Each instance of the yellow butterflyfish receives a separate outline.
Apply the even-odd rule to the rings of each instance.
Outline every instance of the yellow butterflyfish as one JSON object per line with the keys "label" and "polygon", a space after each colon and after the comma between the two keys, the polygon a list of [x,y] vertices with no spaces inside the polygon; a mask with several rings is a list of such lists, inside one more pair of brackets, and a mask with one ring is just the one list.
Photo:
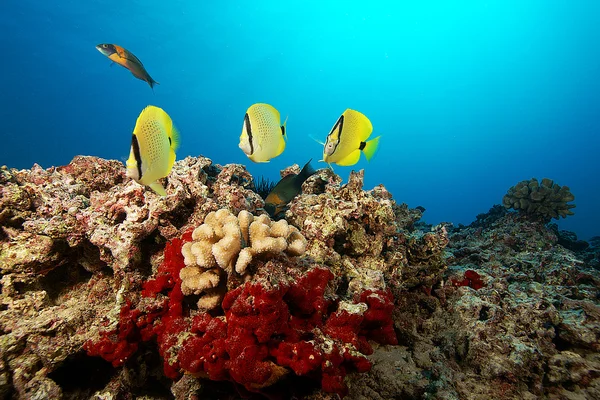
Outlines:
{"label": "yellow butterflyfish", "polygon": [[280,125],[280,114],[273,106],[263,103],[257,103],[249,107],[245,115],[239,146],[250,159],[255,162],[267,162],[271,159],[278,156],[284,151],[286,143],[286,123]]}
{"label": "yellow butterflyfish", "polygon": [[179,145],[179,134],[170,117],[163,109],[149,105],[142,111],[137,119],[133,134],[129,158],[126,163],[127,169],[126,175],[141,184],[148,186],[161,196],[166,196],[166,190],[157,180],[167,176],[173,167],[176,157],[175,151]]}
{"label": "yellow butterflyfish", "polygon": [[339,118],[331,130],[324,145],[323,160],[328,163],[333,163],[342,166],[350,166],[356,164],[359,160],[361,151],[365,154],[366,158],[370,161],[377,149],[380,136],[367,141],[373,130],[373,127],[369,119],[363,114],[355,110],[347,109]]}

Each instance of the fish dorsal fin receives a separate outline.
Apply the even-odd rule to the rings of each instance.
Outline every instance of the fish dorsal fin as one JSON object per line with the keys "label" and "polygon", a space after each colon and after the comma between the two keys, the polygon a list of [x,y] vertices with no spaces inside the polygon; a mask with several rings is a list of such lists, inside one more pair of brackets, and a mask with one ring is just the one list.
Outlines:
{"label": "fish dorsal fin", "polygon": [[143,66],[142,62],[132,53],[126,49],[125,48],[121,48],[123,49],[123,58],[125,58],[130,61],[132,61],[139,64],[141,66]]}
{"label": "fish dorsal fin", "polygon": [[347,109],[344,113],[346,116],[347,122],[346,120],[347,129],[355,132],[360,140],[361,141],[365,141],[371,134],[373,130],[373,127],[370,121],[365,115],[358,111],[350,109]]}
{"label": "fish dorsal fin", "polygon": [[280,120],[280,114],[276,108],[269,104],[265,103],[261,103],[261,106],[265,107],[267,109],[276,116],[277,120]]}
{"label": "fish dorsal fin", "polygon": [[360,151],[361,150],[357,149],[356,150],[351,152],[350,154],[336,162],[337,165],[344,166],[349,166],[353,165],[357,163],[360,157]]}

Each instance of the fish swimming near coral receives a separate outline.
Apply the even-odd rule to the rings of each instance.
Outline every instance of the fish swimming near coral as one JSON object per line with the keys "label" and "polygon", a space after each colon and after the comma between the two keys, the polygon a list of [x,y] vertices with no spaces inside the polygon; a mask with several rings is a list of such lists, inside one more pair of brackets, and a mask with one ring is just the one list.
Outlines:
{"label": "fish swimming near coral", "polygon": [[280,125],[280,114],[273,106],[263,103],[257,103],[249,107],[245,115],[239,146],[249,158],[251,160],[258,163],[267,161],[278,156],[284,151],[286,143],[286,123]]}
{"label": "fish swimming near coral", "polygon": [[148,83],[153,90],[154,84],[160,84],[153,79],[146,70],[141,61],[132,53],[120,46],[112,44],[99,44],[95,48],[114,62],[128,69],[135,77]]}
{"label": "fish swimming near coral", "polygon": [[301,192],[302,184],[311,176],[316,172],[310,165],[311,159],[303,167],[299,174],[295,175],[287,175],[278,182],[265,199],[265,210],[273,217],[274,217],[283,211],[286,205],[297,195]]}
{"label": "fish swimming near coral", "polygon": [[377,150],[380,136],[367,141],[373,130],[370,120],[363,114],[355,110],[347,109],[339,118],[331,130],[324,145],[323,160],[329,164],[333,163],[342,166],[350,166],[355,164],[359,161],[361,150],[365,155],[369,162]]}
{"label": "fish swimming near coral", "polygon": [[133,133],[129,158],[126,163],[127,169],[126,175],[141,184],[148,186],[161,196],[165,196],[166,192],[163,186],[157,181],[169,174],[174,164],[176,157],[175,151],[179,145],[179,134],[168,114],[160,108],[149,105],[141,112],[137,120]]}

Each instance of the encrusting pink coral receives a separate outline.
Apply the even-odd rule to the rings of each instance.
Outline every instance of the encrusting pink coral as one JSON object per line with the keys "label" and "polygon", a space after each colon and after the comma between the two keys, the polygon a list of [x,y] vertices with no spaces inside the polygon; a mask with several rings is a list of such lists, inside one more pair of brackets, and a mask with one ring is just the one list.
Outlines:
{"label": "encrusting pink coral", "polygon": [[298,375],[320,376],[323,390],[344,395],[348,392],[343,379],[348,371],[366,372],[372,366],[365,356],[373,351],[366,339],[373,338],[383,344],[397,344],[391,321],[393,298],[388,291],[366,291],[352,301],[341,301],[328,291],[328,284],[335,277],[328,269],[317,267],[301,272],[288,281],[275,284],[264,282],[248,282],[228,292],[222,302],[223,316],[214,316],[207,313],[184,309],[179,272],[184,266],[181,250],[184,243],[191,240],[191,234],[187,233],[180,239],[175,239],[167,244],[163,263],[153,278],[143,285],[141,301],[134,307],[128,301],[122,308],[116,328],[102,332],[98,341],[85,343],[89,355],[101,356],[116,366],[122,365],[136,350],[140,342],[156,339],[167,377],[174,379],[185,373],[214,380],[231,380],[255,391],[273,384],[291,371]]}

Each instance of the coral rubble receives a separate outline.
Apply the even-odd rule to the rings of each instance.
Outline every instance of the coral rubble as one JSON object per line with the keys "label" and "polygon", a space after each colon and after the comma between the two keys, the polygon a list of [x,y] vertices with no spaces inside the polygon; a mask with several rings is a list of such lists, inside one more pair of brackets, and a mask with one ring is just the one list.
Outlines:
{"label": "coral rubble", "polygon": [[239,164],[220,166],[203,157],[178,160],[165,183],[168,195],[163,197],[125,178],[123,164],[91,157],[76,157],[67,167],[19,171],[0,167],[0,395],[4,398],[187,398],[260,397],[321,399],[468,398],[600,398],[600,240],[583,241],[547,222],[554,215],[570,215],[570,192],[547,181],[513,191],[514,198],[545,204],[531,207],[535,217],[496,206],[468,226],[439,225],[430,228],[419,221],[424,210],[396,203],[384,186],[363,190],[363,172],[352,172],[346,184],[328,168],[319,171],[304,182],[302,193],[290,203],[284,219],[274,222],[266,214],[251,175]]}

